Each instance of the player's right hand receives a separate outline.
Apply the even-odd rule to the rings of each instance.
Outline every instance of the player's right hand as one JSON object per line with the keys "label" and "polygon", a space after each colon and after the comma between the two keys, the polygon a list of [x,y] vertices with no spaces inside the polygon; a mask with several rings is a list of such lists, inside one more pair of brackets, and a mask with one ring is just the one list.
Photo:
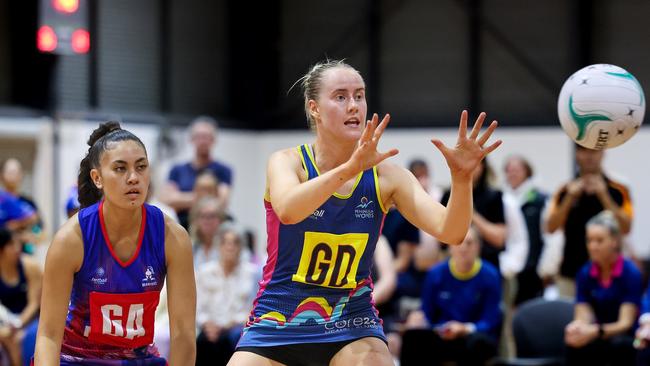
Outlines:
{"label": "player's right hand", "polygon": [[386,114],[380,124],[378,114],[374,113],[371,120],[368,120],[360,138],[357,147],[350,158],[347,163],[353,171],[357,174],[379,164],[382,161],[398,153],[398,149],[391,149],[386,152],[381,152],[377,151],[377,146],[382,135],[390,120],[390,115]]}

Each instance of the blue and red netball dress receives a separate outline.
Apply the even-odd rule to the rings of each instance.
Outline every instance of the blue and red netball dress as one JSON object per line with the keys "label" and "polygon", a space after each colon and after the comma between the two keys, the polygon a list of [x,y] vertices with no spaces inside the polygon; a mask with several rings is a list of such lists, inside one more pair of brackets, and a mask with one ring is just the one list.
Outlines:
{"label": "blue and red netball dress", "polygon": [[[346,196],[334,194],[310,216],[299,223],[291,225],[281,224],[269,201],[265,200],[268,240],[268,258],[254,307],[237,347],[260,347],[292,344],[349,341],[365,337],[376,337],[385,340],[381,322],[375,309],[371,294],[373,286],[370,269],[373,262],[373,254],[385,213],[380,199],[376,167],[358,174],[352,193]],[[309,146],[303,145],[298,147],[308,179],[316,178],[319,174]]]}
{"label": "blue and red netball dress", "polygon": [[142,220],[135,254],[126,262],[122,262],[114,253],[107,234],[102,211],[103,201],[79,211],[78,217],[83,237],[84,253],[83,263],[79,271],[75,274],[61,352],[61,365],[139,365],[166,365],[166,361],[160,357],[153,343],[154,329],[154,316],[166,275],[166,266],[164,245],[165,231],[164,216],[158,208],[145,204],[142,208]]}

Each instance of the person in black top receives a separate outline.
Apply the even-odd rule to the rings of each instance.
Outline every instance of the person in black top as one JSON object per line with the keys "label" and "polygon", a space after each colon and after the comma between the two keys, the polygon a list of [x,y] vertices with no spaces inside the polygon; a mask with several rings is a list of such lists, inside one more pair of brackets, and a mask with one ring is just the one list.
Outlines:
{"label": "person in black top", "polygon": [[[422,248],[421,244],[424,235],[428,235],[409,222],[397,209],[390,209],[385,218],[382,230],[382,234],[387,240],[394,258],[393,265],[397,274],[397,283],[395,291],[388,302],[379,305],[378,309],[384,322],[384,329],[391,331],[395,330],[394,326],[400,327],[393,322],[403,323],[411,311],[419,308],[423,282],[427,272],[433,265],[433,258],[438,252],[430,248]],[[423,160],[415,159],[408,164],[409,171],[417,178],[423,188],[429,193],[428,167]]]}
{"label": "person in black top", "polygon": [[[502,192],[491,187],[489,183],[492,175],[492,170],[485,158],[478,167],[473,176],[473,197],[474,213],[472,217],[472,223],[478,232],[481,239],[481,258],[489,262],[499,269],[499,253],[504,249],[507,233]],[[447,190],[443,195],[441,203],[446,206],[451,192]]]}
{"label": "person in black top", "polygon": [[565,242],[563,252],[563,257],[560,269],[560,277],[557,282],[561,295],[569,297],[575,297],[575,277],[578,271],[588,260],[588,255],[585,242],[585,226],[589,219],[606,209],[613,213],[619,225],[621,233],[625,235],[630,231],[633,215],[633,209],[629,191],[626,186],[609,178],[603,173],[601,165],[604,154],[603,150],[591,150],[576,144],[575,157],[578,168],[578,174],[574,179],[564,185],[555,193],[550,201],[548,213],[546,220],[546,228],[549,233],[560,229],[564,231]]}

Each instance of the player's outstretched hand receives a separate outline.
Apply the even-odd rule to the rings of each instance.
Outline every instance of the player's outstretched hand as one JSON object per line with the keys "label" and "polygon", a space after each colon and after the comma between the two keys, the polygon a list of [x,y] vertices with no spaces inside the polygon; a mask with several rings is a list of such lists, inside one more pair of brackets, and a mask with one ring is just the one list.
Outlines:
{"label": "player's outstretched hand", "polygon": [[497,121],[492,121],[487,130],[480,135],[482,125],[487,115],[483,112],[479,115],[473,127],[469,136],[467,136],[467,128],[468,112],[463,110],[460,120],[458,138],[456,144],[452,149],[448,147],[438,139],[432,139],[431,142],[440,150],[444,157],[450,170],[452,177],[456,177],[467,178],[471,177],[476,168],[484,157],[501,145],[502,141],[498,140],[488,146],[484,146],[498,125]]}
{"label": "player's outstretched hand", "polygon": [[391,116],[387,113],[380,124],[378,114],[374,113],[371,120],[368,120],[360,138],[357,147],[350,158],[349,163],[358,172],[364,171],[378,164],[382,161],[398,153],[398,149],[391,149],[386,152],[381,152],[377,151],[377,146],[382,135],[388,124]]}

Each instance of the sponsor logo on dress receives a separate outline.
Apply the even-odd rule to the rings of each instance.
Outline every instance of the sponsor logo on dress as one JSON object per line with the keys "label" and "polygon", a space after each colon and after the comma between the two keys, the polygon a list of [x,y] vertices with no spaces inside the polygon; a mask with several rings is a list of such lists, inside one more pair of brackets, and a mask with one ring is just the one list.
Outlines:
{"label": "sponsor logo on dress", "polygon": [[323,209],[319,209],[321,210],[315,210],[309,217],[310,219],[314,219],[315,220],[324,216],[325,210]]}
{"label": "sponsor logo on dress", "polygon": [[155,273],[152,266],[147,266],[145,270],[145,275],[143,279],[142,280],[142,287],[156,286],[157,285],[157,281],[155,277],[154,276]]}
{"label": "sponsor logo on dress", "polygon": [[373,205],[373,201],[369,201],[367,197],[363,196],[360,201],[360,202],[355,208],[355,216],[356,218],[365,219],[370,219],[374,218],[374,209],[370,208],[369,208],[372,203]]}
{"label": "sponsor logo on dress", "polygon": [[377,328],[382,327],[380,323],[377,319],[370,317],[354,317],[354,318],[338,320],[334,322],[325,323],[324,326],[327,333],[333,333],[343,331],[347,329],[364,328]]}
{"label": "sponsor logo on dress", "polygon": [[96,285],[102,285],[106,284],[107,280],[107,278],[105,278],[105,271],[103,267],[99,267],[95,270],[93,278],[92,276],[91,278],[91,282]]}

